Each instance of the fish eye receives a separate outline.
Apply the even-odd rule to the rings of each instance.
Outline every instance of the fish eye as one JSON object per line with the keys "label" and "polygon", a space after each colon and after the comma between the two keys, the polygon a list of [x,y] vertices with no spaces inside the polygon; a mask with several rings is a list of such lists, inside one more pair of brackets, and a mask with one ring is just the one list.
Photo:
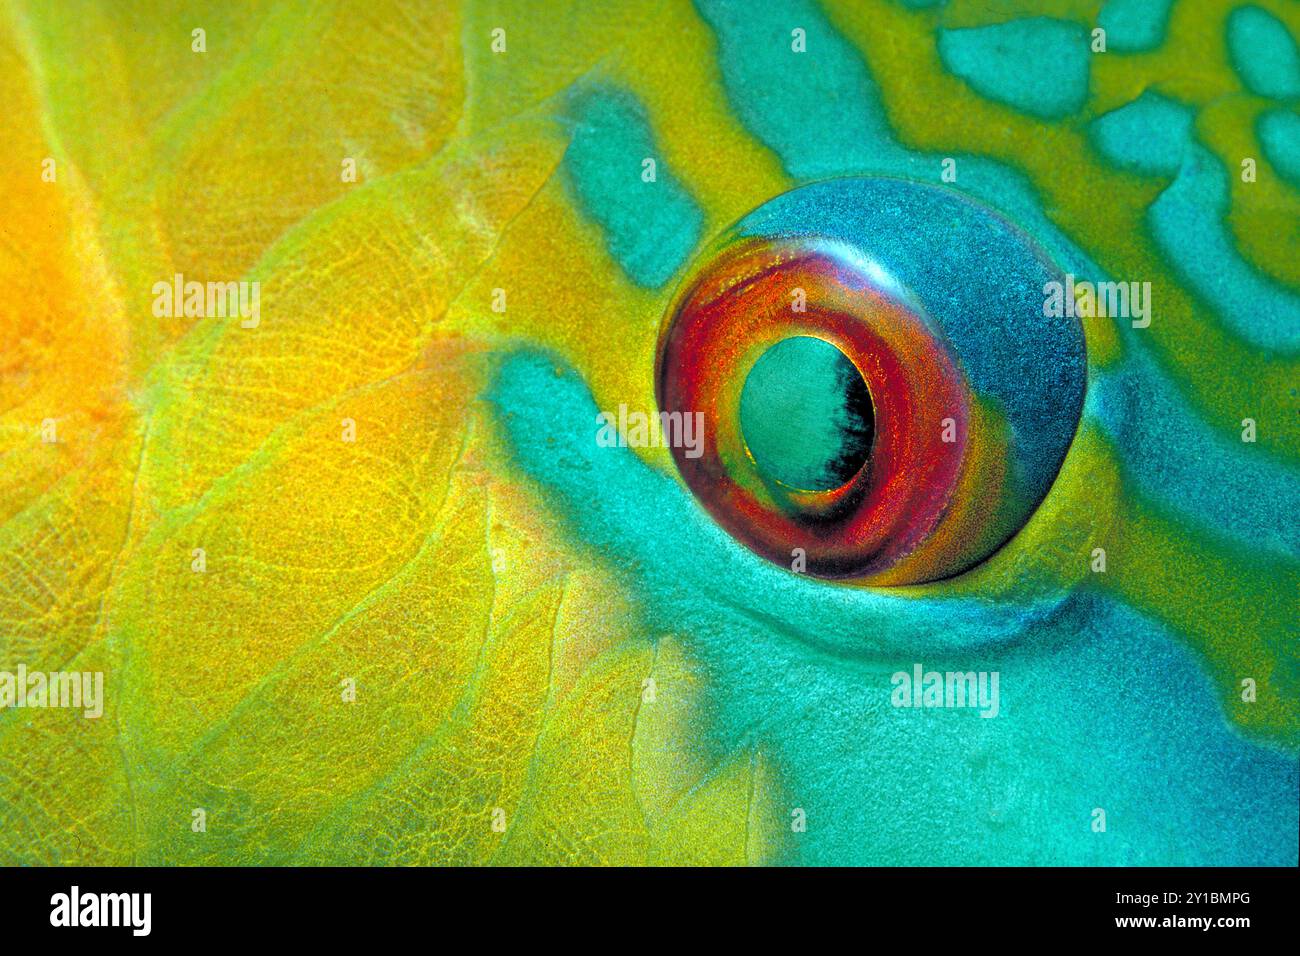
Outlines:
{"label": "fish eye", "polygon": [[693,458],[674,448],[674,459],[688,487],[716,521],[748,548],[788,568],[802,556],[809,574],[869,585],[916,584],[958,575],[988,558],[1021,528],[1048,493],[1077,429],[1086,387],[1086,342],[1077,317],[1049,315],[1044,296],[1063,273],[1033,239],[993,210],[950,189],[889,178],[847,178],[806,185],[769,200],[728,230],[694,263],[663,320],[656,364],[656,394],[663,411],[703,413],[705,443]]}

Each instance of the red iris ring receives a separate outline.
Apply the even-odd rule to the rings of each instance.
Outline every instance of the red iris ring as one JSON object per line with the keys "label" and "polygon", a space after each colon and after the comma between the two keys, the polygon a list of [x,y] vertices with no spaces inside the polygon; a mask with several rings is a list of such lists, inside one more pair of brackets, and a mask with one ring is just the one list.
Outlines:
{"label": "red iris ring", "polygon": [[[906,293],[845,245],[813,239],[777,239],[732,240],[690,283],[673,308],[659,345],[656,390],[664,412],[703,412],[705,426],[702,453],[693,459],[678,447],[672,451],[682,477],[713,517],[735,537],[772,561],[789,566],[802,549],[809,573],[828,578],[871,578],[888,573],[932,536],[949,506],[966,460],[970,411],[967,383],[946,342]],[[837,347],[860,372],[873,402],[875,435],[870,454],[860,470],[840,487],[829,491],[796,490],[764,475],[745,445],[739,424],[739,393],[753,365],[768,348],[785,338],[804,335],[819,338]],[[797,290],[802,290],[806,311],[796,311]]]}

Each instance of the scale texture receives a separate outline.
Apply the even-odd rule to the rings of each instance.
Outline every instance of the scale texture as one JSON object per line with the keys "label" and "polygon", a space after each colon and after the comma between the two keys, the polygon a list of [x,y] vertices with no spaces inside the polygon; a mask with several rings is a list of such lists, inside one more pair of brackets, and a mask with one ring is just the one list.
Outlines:
{"label": "scale texture", "polygon": [[[1300,6],[1287,0],[814,2],[148,2],[0,0],[0,670],[102,672],[103,715],[14,705],[0,710],[0,862],[11,864],[869,864],[1296,865],[1300,735],[1300,132]],[[896,587],[852,586],[765,561],[716,523],[683,480],[668,448],[598,444],[596,414],[625,407],[654,413],[659,331],[693,265],[732,226],[788,190],[837,177],[885,177],[953,191],[993,211],[1079,282],[1150,282],[1150,325],[1112,314],[1082,317],[1087,379],[1076,431],[1044,437],[1031,392],[1058,379],[1061,367],[1009,367],[997,352],[967,357],[964,373],[1009,396],[996,413],[1064,454],[1026,463],[1043,499],[1001,548],[954,578]],[[1000,674],[999,714],[893,706],[892,676],[914,668]],[[186,308],[166,291],[176,282],[258,284],[257,321]],[[958,235],[909,206],[892,214],[909,232],[874,238],[901,268],[924,269],[927,239]],[[947,247],[935,259],[963,258],[996,301],[1000,261]]]}

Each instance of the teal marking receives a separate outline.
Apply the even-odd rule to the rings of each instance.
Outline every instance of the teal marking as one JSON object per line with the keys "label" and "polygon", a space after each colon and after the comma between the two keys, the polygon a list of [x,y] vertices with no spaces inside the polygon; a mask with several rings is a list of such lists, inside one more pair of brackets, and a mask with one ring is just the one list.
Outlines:
{"label": "teal marking", "polygon": [[1146,333],[1120,322],[1119,332],[1125,343],[1125,359],[1119,366],[1098,372],[1089,392],[1086,414],[1095,419],[1118,446],[1123,472],[1148,496],[1176,514],[1180,524],[1204,529],[1235,543],[1236,547],[1300,559],[1300,472],[1294,466],[1275,460],[1254,446],[1240,442],[1237,424],[1250,413],[1246,408],[1226,423],[1231,429],[1213,428],[1190,412],[1181,397],[1176,383],[1158,366],[1144,339]]}
{"label": "teal marking", "polygon": [[1256,134],[1263,148],[1266,159],[1274,169],[1293,185],[1300,187],[1300,116],[1288,109],[1280,108],[1262,113],[1256,125]]}
{"label": "teal marking", "polygon": [[1090,50],[1087,33],[1081,25],[1044,17],[1036,17],[979,27],[939,31],[938,48],[944,67],[964,80],[981,95],[1025,113],[1047,119],[1061,118],[1080,109],[1087,98]]}
{"label": "teal marking", "polygon": [[[854,171],[883,158],[901,161],[903,152],[895,145],[873,85],[857,50],[839,35],[816,6],[803,0],[787,4],[738,3],[727,0],[699,0],[696,6],[717,35],[725,89],[742,123],[778,154],[786,170],[798,178],[818,178]],[[798,27],[806,32],[806,53],[792,51],[792,31]]]}
{"label": "teal marking", "polygon": [[1282,99],[1300,97],[1300,51],[1285,25],[1271,14],[1255,6],[1244,6],[1233,11],[1227,21],[1227,42],[1232,65],[1248,90],[1259,95]]}
{"label": "teal marking", "polygon": [[[1148,219],[1155,239],[1180,277],[1206,301],[1235,334],[1256,347],[1279,353],[1300,351],[1300,298],[1250,265],[1237,252],[1224,219],[1228,210],[1228,172],[1216,157],[1201,145],[1192,145],[1175,181],[1165,189],[1148,210]],[[1157,306],[1154,321],[1176,321],[1175,317],[1161,316]]]}
{"label": "teal marking", "polygon": [[[1093,144],[1103,156],[1118,166],[1148,175],[1175,176],[1175,180],[1147,211],[1154,237],[1178,273],[1206,301],[1236,334],[1259,347],[1282,352],[1300,348],[1300,298],[1249,265],[1235,249],[1225,219],[1228,209],[1227,172],[1215,156],[1195,142],[1191,109],[1149,90],[1138,99],[1095,120],[1088,129]],[[1274,137],[1289,127],[1268,127]]]}
{"label": "teal marking", "polygon": [[1106,31],[1107,50],[1118,52],[1138,52],[1154,50],[1163,42],[1173,0],[1109,0],[1102,9],[1098,17],[1098,25]]}
{"label": "teal marking", "polygon": [[1194,111],[1149,89],[1138,99],[1095,120],[1088,128],[1092,143],[1107,160],[1121,167],[1148,175],[1175,176],[1180,169],[1185,155],[1193,141]]}
{"label": "teal marking", "polygon": [[[609,252],[632,281],[643,287],[656,288],[664,284],[682,267],[701,238],[704,215],[688,191],[673,175],[657,149],[644,107],[629,92],[606,87],[579,92],[572,97],[566,119],[573,135],[562,166],[581,210],[599,226]],[[643,182],[643,163],[647,158],[655,160],[655,182]]]}

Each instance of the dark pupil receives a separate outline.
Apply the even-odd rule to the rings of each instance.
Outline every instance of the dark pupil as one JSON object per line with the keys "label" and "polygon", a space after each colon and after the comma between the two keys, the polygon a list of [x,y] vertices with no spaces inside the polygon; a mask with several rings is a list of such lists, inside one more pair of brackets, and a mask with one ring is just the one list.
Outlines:
{"label": "dark pupil", "polygon": [[743,437],[760,471],[767,477],[793,488],[811,491],[825,491],[840,487],[858,472],[869,456],[873,435],[873,414],[870,394],[860,372],[836,346],[814,337],[800,336],[787,339],[771,347],[759,359],[744,382],[740,405],[740,423]]}

